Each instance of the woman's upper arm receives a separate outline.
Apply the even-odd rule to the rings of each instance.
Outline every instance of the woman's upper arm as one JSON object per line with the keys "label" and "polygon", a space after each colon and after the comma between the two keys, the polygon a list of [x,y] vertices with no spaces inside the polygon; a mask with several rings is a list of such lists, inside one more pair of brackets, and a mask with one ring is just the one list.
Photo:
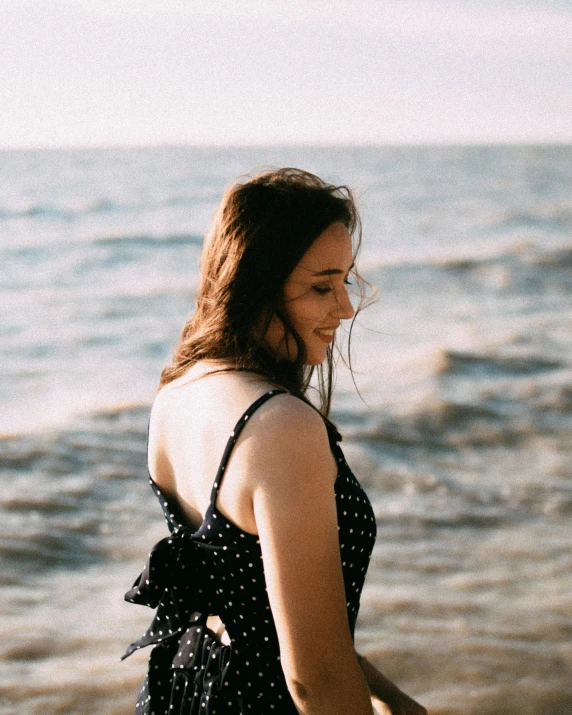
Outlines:
{"label": "woman's upper arm", "polygon": [[253,498],[254,513],[261,545],[268,593],[279,639],[282,665],[288,680],[301,683],[312,682],[328,667],[334,671],[355,656],[349,628],[339,546],[334,486],[337,468],[331,452],[325,426],[321,417],[305,404],[290,396],[284,396],[279,410],[269,411],[261,436],[265,438],[264,453],[258,452]]}

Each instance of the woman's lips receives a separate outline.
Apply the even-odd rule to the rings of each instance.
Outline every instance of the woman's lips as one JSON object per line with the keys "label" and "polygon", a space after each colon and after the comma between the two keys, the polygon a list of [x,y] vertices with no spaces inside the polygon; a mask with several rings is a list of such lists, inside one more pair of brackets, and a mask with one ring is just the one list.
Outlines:
{"label": "woman's lips", "polygon": [[320,330],[318,329],[314,331],[321,340],[327,344],[329,344],[333,341],[334,337],[335,329],[328,329]]}

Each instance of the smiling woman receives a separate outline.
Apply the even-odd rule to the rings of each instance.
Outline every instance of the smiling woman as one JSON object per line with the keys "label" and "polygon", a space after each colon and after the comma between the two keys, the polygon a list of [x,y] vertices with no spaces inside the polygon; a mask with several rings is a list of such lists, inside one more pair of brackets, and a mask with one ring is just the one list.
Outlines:
{"label": "smiling woman", "polygon": [[312,356],[316,346],[317,330],[337,328],[343,318],[351,318],[353,314],[344,283],[353,275],[361,306],[365,303],[365,284],[353,264],[361,243],[360,219],[349,188],[331,186],[312,174],[295,169],[281,169],[232,186],[226,193],[214,217],[205,242],[196,310],[184,329],[172,363],[162,372],[161,385],[184,374],[192,364],[204,359],[221,361],[235,369],[262,372],[303,400],[313,374],[317,370],[322,414],[329,415],[333,378],[333,348]]}
{"label": "smiling woman", "polygon": [[[346,290],[349,272],[354,267],[351,236],[343,223],[337,221],[324,230],[311,246],[284,284],[284,303],[292,326],[302,340],[304,347],[304,364],[309,365],[320,365],[327,357],[326,346],[331,344],[342,319],[353,318],[354,310]],[[296,343],[289,341],[281,319],[274,315],[264,337],[264,342],[284,359],[295,359],[297,355]]]}
{"label": "smiling woman", "polygon": [[[164,370],[150,419],[148,460],[152,486],[163,507],[171,533],[153,548],[147,566],[126,598],[158,609],[146,635],[130,647],[128,653],[154,643],[149,671],[136,705],[136,715],[267,715],[272,712],[288,715],[372,715],[372,696],[390,713],[421,715],[426,712],[354,651],[353,639],[360,597],[376,534],[375,518],[370,502],[346,462],[338,443],[341,438],[329,418],[335,333],[342,320],[355,316],[346,288],[350,273],[360,282],[353,262],[359,245],[359,218],[349,189],[329,185],[310,173],[286,168],[231,187],[221,203],[205,245],[196,311],[185,327],[171,365]],[[306,394],[312,372],[320,371],[321,408],[314,407]]]}

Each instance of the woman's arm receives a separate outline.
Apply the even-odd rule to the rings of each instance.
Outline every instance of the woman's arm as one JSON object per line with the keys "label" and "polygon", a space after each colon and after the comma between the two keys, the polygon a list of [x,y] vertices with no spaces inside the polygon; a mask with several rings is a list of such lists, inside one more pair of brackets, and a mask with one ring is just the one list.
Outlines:
{"label": "woman's arm", "polygon": [[371,700],[365,677],[358,663],[349,627],[339,545],[334,487],[337,468],[331,452],[324,423],[320,416],[301,401],[289,395],[274,398],[262,412],[247,447],[248,479],[255,478],[252,488],[254,515],[260,540],[269,599],[279,639],[281,662],[290,693],[299,712],[305,715],[373,715]]}
{"label": "woman's arm", "polygon": [[357,653],[357,658],[368,685],[372,698],[376,704],[377,712],[381,715],[427,715],[426,709],[403,692],[364,657]]}

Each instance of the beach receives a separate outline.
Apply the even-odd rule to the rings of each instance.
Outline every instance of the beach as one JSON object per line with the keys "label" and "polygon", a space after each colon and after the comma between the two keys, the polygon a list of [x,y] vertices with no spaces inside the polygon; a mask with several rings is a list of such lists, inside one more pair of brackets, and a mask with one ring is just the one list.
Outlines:
{"label": "beach", "polygon": [[376,301],[357,316],[351,340],[354,379],[340,362],[332,415],[343,436],[343,451],[374,505],[379,533],[363,593],[355,647],[435,715],[562,715],[572,708],[572,146],[454,146],[450,147],[179,148],[0,151],[1,362],[0,467],[2,474],[0,541],[3,639],[0,648],[0,713],[128,715],[146,668],[146,652],[120,663],[122,652],[147,628],[152,611],[123,601],[154,543],[167,533],[160,509],[148,485],[145,454],[148,417],[160,373],[193,306],[203,235],[223,190],[235,176],[273,166],[297,166],[354,189],[363,218],[363,246],[357,267],[378,293]]}

